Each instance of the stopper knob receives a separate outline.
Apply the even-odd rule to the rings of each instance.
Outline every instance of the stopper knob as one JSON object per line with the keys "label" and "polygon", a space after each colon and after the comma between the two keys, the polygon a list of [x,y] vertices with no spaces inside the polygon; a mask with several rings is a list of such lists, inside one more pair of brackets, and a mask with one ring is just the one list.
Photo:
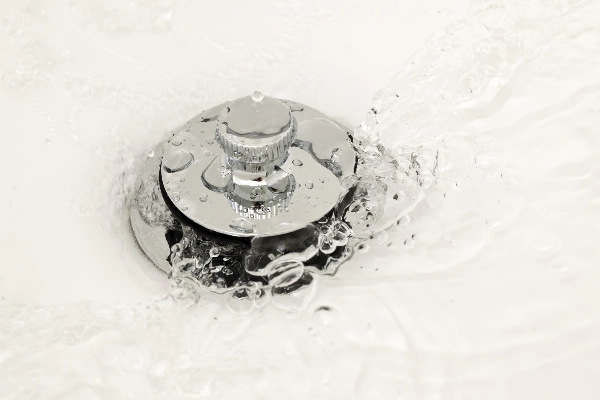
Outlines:
{"label": "stopper knob", "polygon": [[259,91],[251,96],[242,97],[232,102],[221,111],[217,120],[217,126],[216,137],[225,153],[231,159],[245,164],[264,165],[273,163],[284,156],[296,137],[297,124],[295,119],[292,115],[289,107],[279,100],[263,95]]}

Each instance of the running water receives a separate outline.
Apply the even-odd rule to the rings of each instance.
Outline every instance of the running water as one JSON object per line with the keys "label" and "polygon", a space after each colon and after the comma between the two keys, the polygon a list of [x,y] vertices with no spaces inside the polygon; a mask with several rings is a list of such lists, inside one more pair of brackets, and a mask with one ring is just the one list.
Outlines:
{"label": "running water", "polygon": [[[243,316],[228,311],[248,312],[249,303],[199,297],[177,287],[138,306],[80,303],[61,306],[28,306],[4,300],[0,303],[2,350],[0,354],[0,398],[100,399],[279,398],[299,399],[392,398],[419,399],[458,398],[493,399],[569,398],[594,399],[598,397],[600,301],[598,293],[600,248],[594,242],[600,235],[599,137],[596,131],[600,121],[600,3],[580,1],[476,1],[463,18],[457,18],[433,36],[390,83],[377,94],[371,111],[354,136],[367,151],[365,167],[383,173],[390,165],[423,193],[417,197],[400,190],[389,200],[412,203],[414,208],[385,229],[375,231],[333,278],[314,276],[316,282],[301,296],[277,296],[275,303]],[[85,192],[84,199],[70,198],[74,213],[91,215],[92,227],[123,236],[124,258],[136,248],[126,228],[125,197],[133,182],[139,153],[156,160],[161,155],[147,152],[165,135],[150,127],[145,149],[132,152],[125,132],[112,132],[104,144],[88,138],[80,147],[94,150],[115,167],[109,183],[99,170],[97,192]],[[148,116],[160,85],[136,96],[125,87],[112,89],[99,82],[69,82],[68,92],[77,101],[73,110],[40,96],[32,104],[34,113],[47,117],[51,128],[49,146],[63,130],[79,141],[81,133],[129,111]],[[28,11],[4,22],[5,34],[22,63],[3,73],[3,83],[14,90],[13,99],[30,96],[27,86],[66,84],[65,71],[43,64],[44,53],[28,33],[48,16]],[[125,18],[129,14],[93,19],[77,7],[69,9],[93,29],[104,28],[168,32],[172,28],[168,5],[147,7],[147,24]],[[111,199],[120,199],[119,208],[104,203],[96,209],[81,205],[111,188]],[[13,235],[36,235],[35,224],[22,229],[6,214]],[[131,108],[107,112],[105,107],[124,95]],[[185,111],[167,106],[164,112],[182,120]],[[193,97],[183,86],[173,98]],[[28,251],[45,248],[32,242]],[[198,111],[193,100],[188,111]]]}

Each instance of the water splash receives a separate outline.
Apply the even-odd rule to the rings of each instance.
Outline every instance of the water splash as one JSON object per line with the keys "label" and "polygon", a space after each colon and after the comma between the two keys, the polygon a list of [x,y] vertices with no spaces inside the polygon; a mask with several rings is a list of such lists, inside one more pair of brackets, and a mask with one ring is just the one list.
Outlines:
{"label": "water splash", "polygon": [[[433,36],[389,86],[380,92],[365,123],[356,134],[368,165],[384,173],[391,165],[401,171],[396,186],[386,192],[386,206],[416,204],[410,213],[389,221],[377,206],[383,189],[377,179],[366,180],[360,190],[366,196],[353,203],[353,219],[364,223],[353,234],[364,242],[333,279],[322,279],[315,272],[298,279],[306,290],[288,293],[282,288],[273,292],[245,287],[229,295],[200,300],[183,286],[138,307],[101,305],[90,303],[37,307],[0,302],[2,347],[0,398],[232,398],[259,395],[265,398],[463,398],[530,398],[533,389],[544,398],[585,397],[580,381],[592,382],[597,373],[597,248],[599,176],[596,130],[600,107],[595,73],[598,69],[598,3],[588,2],[475,2],[468,14]],[[112,132],[107,124],[98,130],[85,129],[119,118],[106,110],[124,110],[127,121],[133,114],[156,142],[161,134],[155,127],[175,124],[200,106],[197,83],[168,81],[165,87],[82,79],[59,73],[54,81],[49,78],[63,67],[45,66],[46,58],[62,64],[73,55],[35,50],[36,38],[44,37],[20,15],[4,23],[14,41],[8,51],[20,53],[3,83],[8,90],[20,92],[49,81],[63,89],[68,99],[35,110],[41,117],[65,116],[48,122],[53,146],[69,140],[92,154],[104,147],[84,132]],[[153,31],[154,22],[137,22],[119,5],[114,25],[85,5],[68,5],[66,14],[87,32]],[[99,193],[111,192],[111,204],[123,198],[129,183],[126,172],[135,170],[133,155],[143,155],[147,148],[136,151],[120,135],[111,136],[115,153],[98,153],[108,165],[117,165],[120,186],[99,178]],[[194,269],[219,278],[209,284],[223,287],[234,272],[222,249],[210,266],[195,262],[202,257],[175,246],[183,271]],[[135,207],[155,209],[143,216],[152,224],[168,224],[169,215],[160,203],[142,201]],[[115,214],[100,212],[90,226],[101,226]],[[156,185],[143,185],[141,199],[151,199]],[[89,207],[72,207],[75,215],[96,215]],[[87,121],[90,110],[103,112],[103,121]],[[164,90],[173,93],[169,100],[152,107]],[[245,315],[224,314],[220,300],[225,299],[229,308]],[[267,303],[281,307],[288,314],[275,313]],[[150,16],[161,8],[152,2]],[[387,241],[374,232],[387,231]],[[154,112],[164,116],[146,121]],[[69,132],[59,141],[56,132]],[[314,267],[303,262],[305,272]]]}

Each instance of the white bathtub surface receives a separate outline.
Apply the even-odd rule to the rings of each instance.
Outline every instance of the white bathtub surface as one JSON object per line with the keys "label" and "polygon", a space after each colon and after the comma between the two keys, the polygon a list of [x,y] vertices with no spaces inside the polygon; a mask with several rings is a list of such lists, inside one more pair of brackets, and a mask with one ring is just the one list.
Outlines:
{"label": "white bathtub surface", "polygon": [[[408,6],[380,1],[366,5],[343,2],[229,3],[208,6],[167,0],[144,3],[13,2],[2,5],[0,105],[6,122],[0,161],[4,172],[0,237],[5,256],[0,266],[4,298],[0,303],[0,399],[495,399],[597,399],[600,395],[600,291],[600,247],[595,243],[600,236],[600,81],[600,3],[596,1],[477,1],[467,7],[457,2],[455,15],[436,0]],[[136,169],[148,150],[170,130],[208,106],[255,90],[309,104],[358,127],[356,137],[382,144],[423,191],[423,200],[388,233],[374,239],[333,277],[320,277],[312,300],[303,311],[288,314],[271,305],[248,315],[236,315],[219,301],[205,298],[196,302],[169,286],[136,248],[130,233],[124,203]]]}

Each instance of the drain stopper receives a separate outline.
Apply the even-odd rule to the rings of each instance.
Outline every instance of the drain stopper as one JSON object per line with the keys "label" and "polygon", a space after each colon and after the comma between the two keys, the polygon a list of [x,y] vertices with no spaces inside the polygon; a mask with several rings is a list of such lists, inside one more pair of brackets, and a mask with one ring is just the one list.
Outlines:
{"label": "drain stopper", "polygon": [[[195,118],[171,138],[162,158],[161,177],[167,203],[195,224],[214,232],[234,237],[252,237],[271,232],[274,228],[278,234],[294,231],[302,224],[317,221],[331,211],[337,204],[342,190],[340,177],[353,173],[355,157],[347,131],[342,126],[312,110],[313,119],[297,118],[295,110],[301,110],[306,115],[307,107],[282,101],[271,97],[255,94],[240,98],[223,106],[216,115],[206,112]],[[342,160],[340,154],[348,155]]]}
{"label": "drain stopper", "polygon": [[217,292],[231,291],[236,295],[253,292],[255,297],[264,290],[271,290],[272,295],[290,293],[311,284],[312,275],[308,272],[331,273],[352,255],[351,228],[342,217],[350,209],[355,194],[364,192],[356,189],[358,181],[354,175],[357,164],[357,155],[348,129],[318,111],[298,103],[277,99],[256,93],[206,110],[181,127],[166,141],[157,146],[146,161],[136,182],[131,209],[131,222],[138,244],[155,265],[174,279]]}

